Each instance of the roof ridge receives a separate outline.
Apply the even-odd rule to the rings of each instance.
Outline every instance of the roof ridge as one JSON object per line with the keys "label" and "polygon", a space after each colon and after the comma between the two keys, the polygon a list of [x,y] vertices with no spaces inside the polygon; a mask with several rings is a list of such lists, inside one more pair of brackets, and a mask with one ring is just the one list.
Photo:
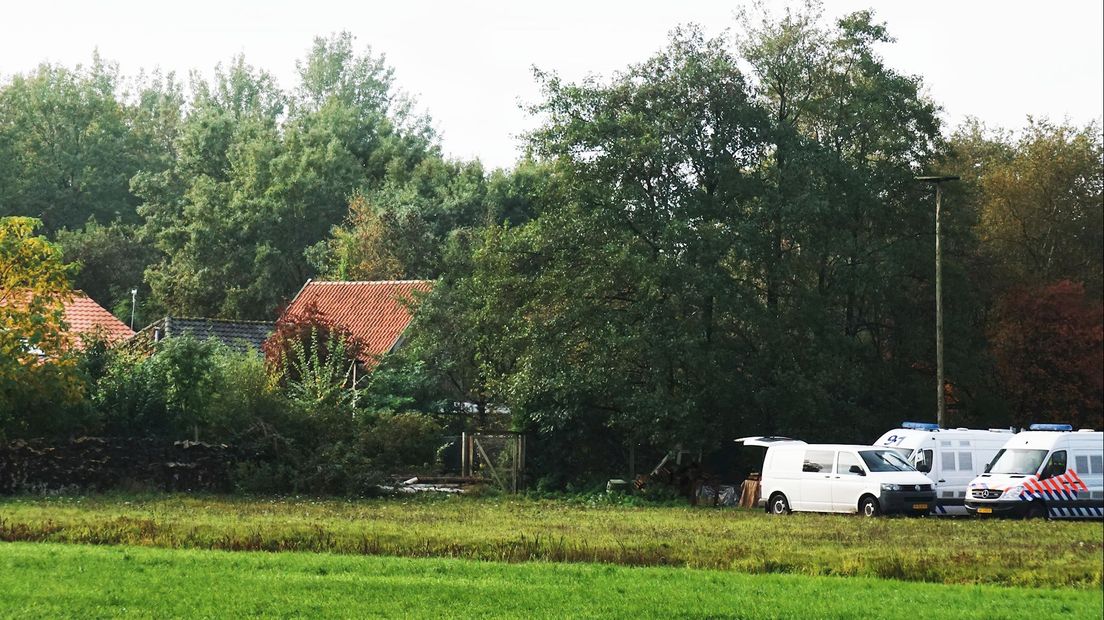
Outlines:
{"label": "roof ridge", "polygon": [[406,280],[376,280],[360,281],[338,280],[311,280],[306,286],[315,284],[338,285],[365,285],[388,284],[400,284],[431,283],[436,280],[428,279],[408,279]]}
{"label": "roof ridge", "polygon": [[275,321],[236,319],[226,319],[206,317],[184,316],[172,316],[162,317],[172,320],[182,320],[201,321],[226,323],[249,324],[259,324],[270,325],[275,323]]}

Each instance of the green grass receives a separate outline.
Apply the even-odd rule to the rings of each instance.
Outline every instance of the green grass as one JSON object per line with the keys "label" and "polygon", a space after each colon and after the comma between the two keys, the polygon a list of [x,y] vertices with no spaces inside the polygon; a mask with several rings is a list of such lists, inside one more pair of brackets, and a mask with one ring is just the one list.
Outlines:
{"label": "green grass", "polygon": [[593,564],[511,564],[449,559],[411,559],[296,553],[274,554],[46,544],[0,543],[0,616],[30,618],[166,617],[232,617],[255,616],[302,617],[677,617],[786,618],[877,617],[1033,618],[1066,617],[1100,618],[1103,611],[1100,592],[1081,589],[1029,589],[912,583],[864,578],[806,577],[787,575],[747,575],[725,571],[664,568],[632,568]]}
{"label": "green grass", "polygon": [[443,557],[493,561],[595,562],[636,566],[672,566],[715,569],[752,574],[787,573],[800,575],[865,577],[954,584],[994,584],[1007,586],[1101,588],[1104,527],[1100,522],[986,521],[963,519],[869,519],[832,515],[794,515],[778,518],[751,511],[682,507],[635,507],[560,501],[498,498],[396,499],[338,501],[152,495],[0,499],[0,540],[245,551],[299,551],[415,557]]}

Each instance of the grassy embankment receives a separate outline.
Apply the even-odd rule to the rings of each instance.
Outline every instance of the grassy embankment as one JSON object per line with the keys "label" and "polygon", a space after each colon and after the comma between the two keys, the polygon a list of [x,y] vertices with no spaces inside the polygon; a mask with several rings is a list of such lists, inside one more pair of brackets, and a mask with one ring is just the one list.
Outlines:
{"label": "grassy embankment", "polygon": [[992,521],[935,519],[863,519],[851,516],[801,515],[773,518],[758,512],[684,507],[630,507],[560,501],[493,498],[339,501],[153,495],[0,499],[0,540],[244,551],[296,551],[500,561],[591,562],[637,566],[678,566],[754,574],[785,573],[814,576],[867,577],[954,584],[988,584],[1042,588],[1071,587],[1099,591],[1102,584],[1104,529],[1100,522]]}
{"label": "grassy embankment", "polygon": [[915,618],[919,617],[998,618],[1102,617],[1100,591],[1073,588],[1051,589],[909,583],[879,579],[740,574],[727,571],[662,568],[633,568],[593,564],[511,564],[449,559],[410,559],[295,553],[283,554],[12,543],[0,545],[0,617],[52,618],[139,617],[232,617],[255,616],[302,617],[548,617],[811,618],[840,617]]}

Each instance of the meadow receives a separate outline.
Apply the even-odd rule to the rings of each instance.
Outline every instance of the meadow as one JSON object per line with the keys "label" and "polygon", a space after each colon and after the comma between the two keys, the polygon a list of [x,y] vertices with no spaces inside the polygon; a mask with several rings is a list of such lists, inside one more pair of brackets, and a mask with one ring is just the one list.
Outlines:
{"label": "meadow", "polygon": [[665,568],[638,568],[593,564],[475,562],[471,560],[394,558],[302,553],[231,552],[50,544],[0,543],[0,617],[22,618],[177,617],[391,617],[414,618],[473,617],[580,618],[662,617],[681,618],[909,618],[942,616],[950,612],[957,618],[1100,618],[1102,611],[1100,592],[1086,589],[1003,588],[996,586],[944,585],[863,578],[809,577],[790,575],[747,575],[729,571]]}
{"label": "meadow", "polygon": [[735,574],[785,574],[822,577],[858,577],[944,584],[1016,586],[1030,588],[1068,588],[1099,593],[1102,583],[1104,528],[1100,522],[1001,521],[933,518],[864,519],[852,516],[802,514],[775,518],[756,511],[679,506],[623,505],[599,497],[573,500],[496,497],[425,497],[401,499],[347,500],[171,495],[98,495],[71,497],[11,497],[0,499],[0,541],[158,547],[169,549],[324,553],[415,558],[446,558],[501,562],[561,562],[705,569]]}

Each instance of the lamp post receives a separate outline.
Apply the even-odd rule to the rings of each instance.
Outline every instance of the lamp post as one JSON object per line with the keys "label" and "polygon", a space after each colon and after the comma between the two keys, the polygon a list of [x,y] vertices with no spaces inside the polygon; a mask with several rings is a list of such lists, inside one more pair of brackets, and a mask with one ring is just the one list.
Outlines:
{"label": "lamp post", "polygon": [[918,181],[934,184],[936,189],[935,222],[935,290],[936,312],[936,346],[937,368],[936,372],[937,394],[937,423],[941,428],[946,428],[945,411],[946,407],[945,400],[943,329],[941,240],[940,233],[942,183],[959,180],[959,176],[921,176],[914,178]]}
{"label": "lamp post", "polygon": [[132,310],[130,322],[130,327],[133,332],[136,310],[136,296],[138,291],[137,288],[132,288],[130,292],[132,297]]}

